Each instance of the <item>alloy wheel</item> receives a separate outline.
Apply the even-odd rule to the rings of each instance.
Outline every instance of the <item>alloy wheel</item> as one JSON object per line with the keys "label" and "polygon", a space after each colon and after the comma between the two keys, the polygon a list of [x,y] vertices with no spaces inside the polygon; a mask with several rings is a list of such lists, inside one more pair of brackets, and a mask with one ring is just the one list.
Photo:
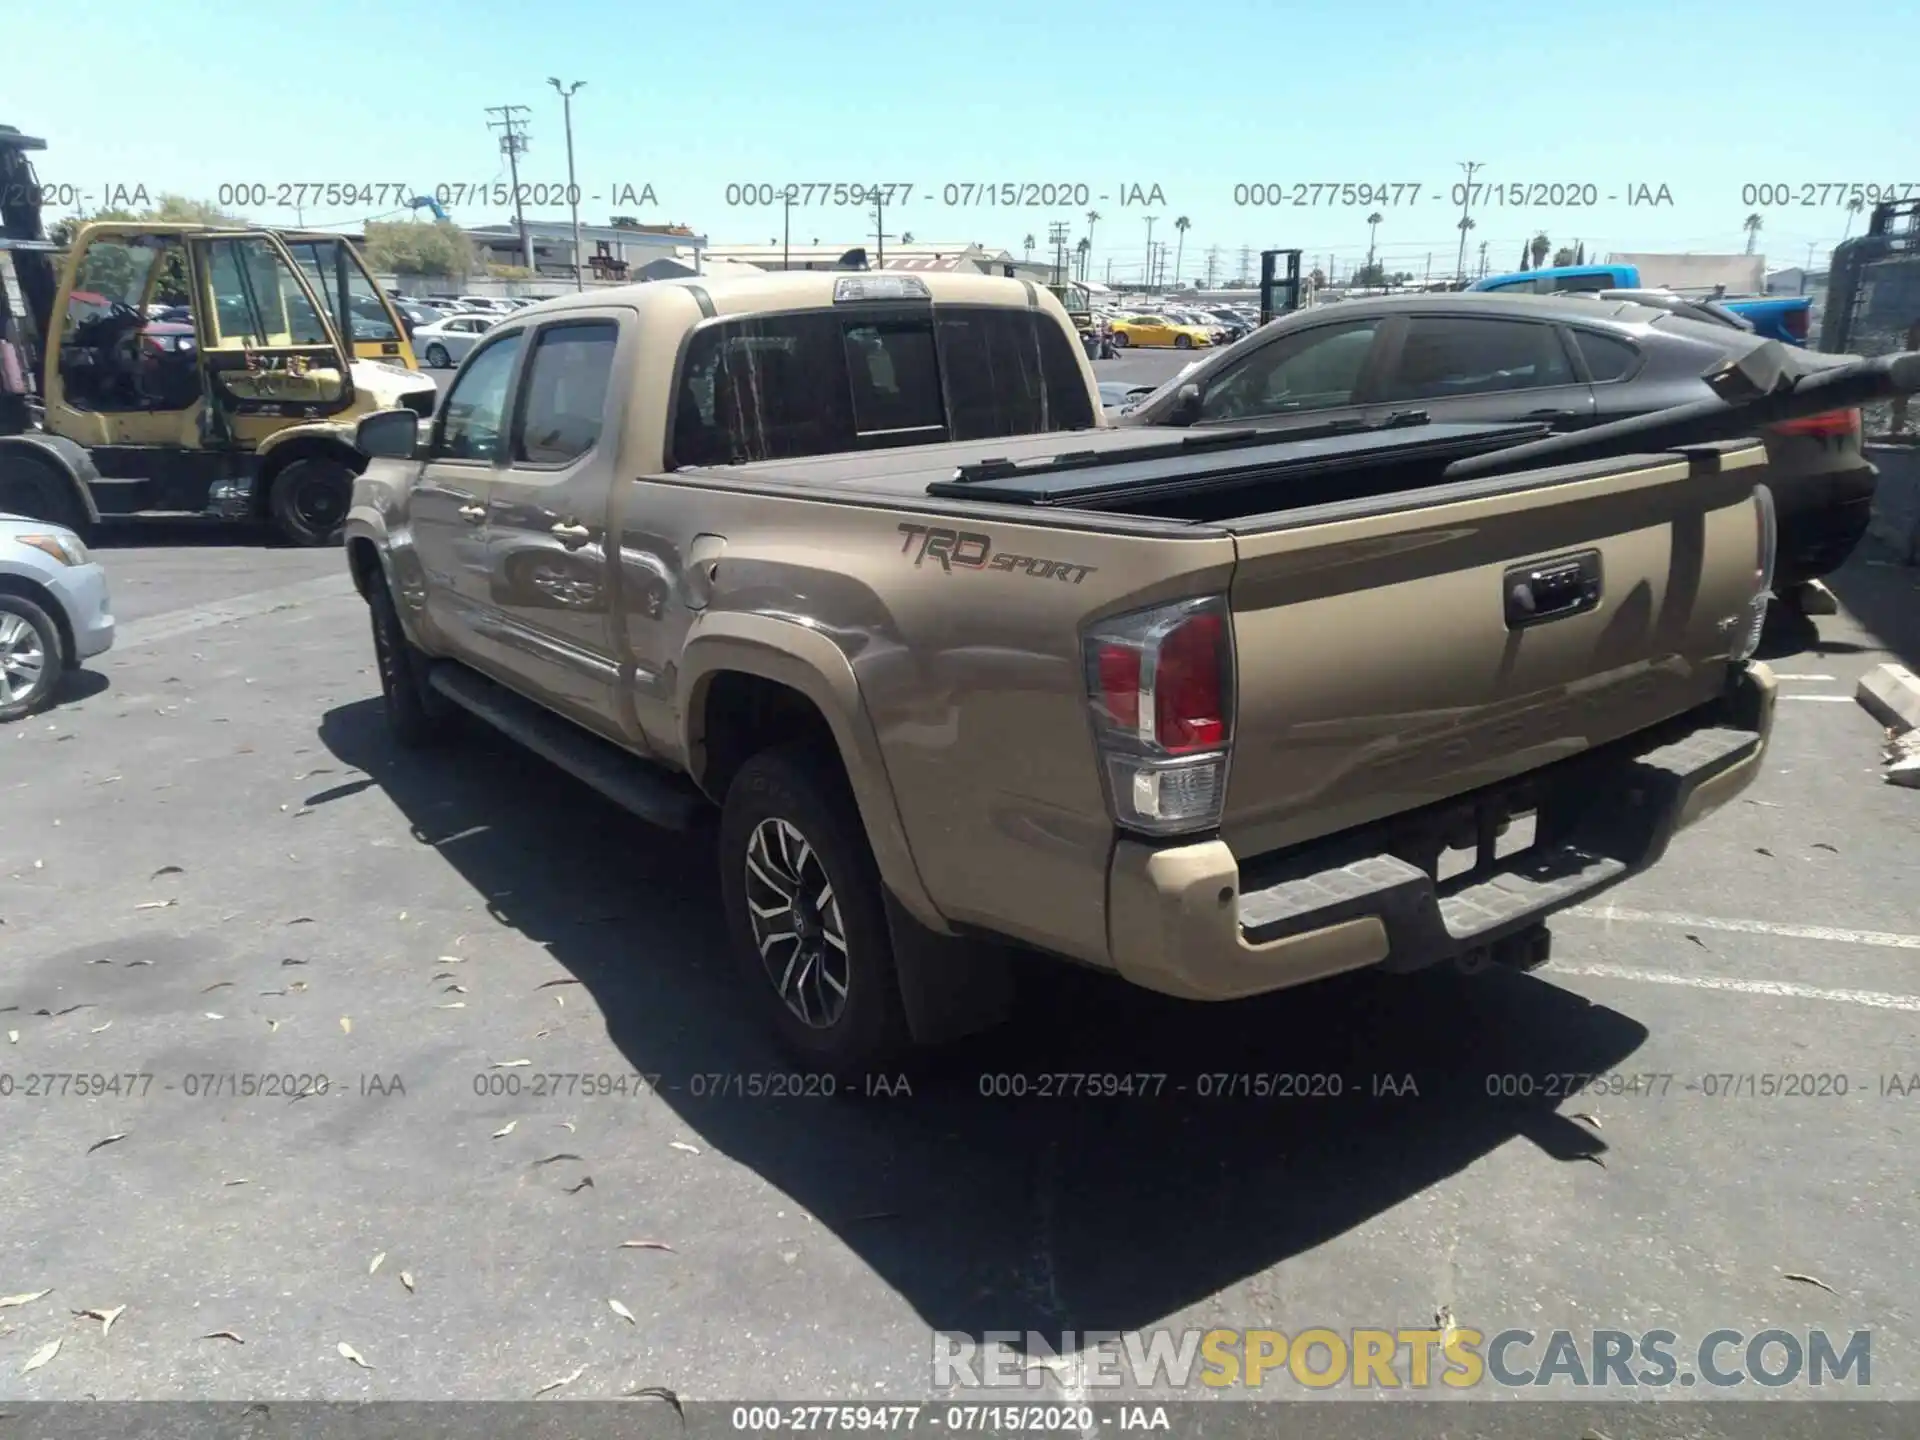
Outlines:
{"label": "alloy wheel", "polygon": [[837,898],[818,853],[798,828],[787,820],[770,816],[755,827],[746,846],[746,898],[754,941],[766,974],[786,1008],[807,1027],[818,1030],[833,1026],[845,1010],[850,980],[848,947]]}
{"label": "alloy wheel", "polygon": [[0,614],[0,704],[9,704],[30,694],[43,679],[47,657],[37,632],[24,618],[13,614]]}

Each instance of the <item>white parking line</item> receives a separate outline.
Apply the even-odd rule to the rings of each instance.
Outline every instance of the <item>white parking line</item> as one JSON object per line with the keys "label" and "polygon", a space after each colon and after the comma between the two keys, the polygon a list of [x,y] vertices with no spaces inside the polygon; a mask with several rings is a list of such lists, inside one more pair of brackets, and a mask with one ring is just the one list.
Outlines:
{"label": "white parking line", "polygon": [[1572,906],[1562,914],[1588,919],[1668,926],[1685,930],[1703,930],[1766,935],[1889,948],[1920,950],[1920,935],[1860,930],[1744,919],[1696,916],[1670,912],[1644,911],[1608,906]]}
{"label": "white parking line", "polygon": [[1836,677],[1826,674],[1804,673],[1776,673],[1774,679],[1781,681],[1833,682]]}
{"label": "white parking line", "polygon": [[351,578],[343,572],[299,583],[249,593],[206,605],[165,612],[117,626],[115,638],[115,650],[133,648],[272,612],[280,608],[353,594]]}
{"label": "white parking line", "polygon": [[1820,702],[1827,703],[1854,703],[1854,697],[1846,695],[1825,695],[1786,694],[1777,697],[1783,701]]}
{"label": "white parking line", "polygon": [[1541,970],[1558,974],[1584,976],[1774,997],[1817,1000],[1899,1011],[1920,1012],[1920,996],[1873,991],[1810,986],[1786,982],[1740,979],[1645,970],[1608,964],[1576,964],[1550,962]]}

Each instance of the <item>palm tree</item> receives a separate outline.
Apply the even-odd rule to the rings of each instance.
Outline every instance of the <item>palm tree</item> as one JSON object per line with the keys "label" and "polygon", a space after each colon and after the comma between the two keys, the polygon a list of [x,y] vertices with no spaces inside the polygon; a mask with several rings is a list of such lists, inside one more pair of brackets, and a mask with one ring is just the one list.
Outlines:
{"label": "palm tree", "polygon": [[910,245],[914,244],[914,237],[911,232],[905,232],[899,238],[900,244],[905,245]]}
{"label": "palm tree", "polygon": [[1191,225],[1190,218],[1183,216],[1178,216],[1174,222],[1178,237],[1174,270],[1174,283],[1177,288],[1180,284],[1181,259],[1183,255],[1184,243],[1184,235]]}
{"label": "palm tree", "polygon": [[1031,257],[1031,253],[1036,244],[1035,238],[1030,232],[1023,238],[1023,244],[1025,251],[1025,259],[1030,261]]}
{"label": "palm tree", "polygon": [[1088,229],[1086,240],[1089,257],[1087,265],[1090,270],[1090,257],[1092,245],[1092,238],[1095,224],[1103,217],[1096,209],[1090,209],[1087,213]]}
{"label": "palm tree", "polygon": [[1090,262],[1091,246],[1091,238],[1083,235],[1076,247],[1079,263],[1080,279],[1084,281],[1088,278],[1088,267]]}
{"label": "palm tree", "polygon": [[1367,262],[1367,271],[1370,277],[1374,269],[1375,259],[1375,238],[1378,225],[1383,222],[1383,216],[1379,211],[1374,211],[1367,216],[1367,223],[1369,227],[1369,246]]}
{"label": "palm tree", "polygon": [[1847,219],[1842,238],[1843,242],[1847,239],[1855,216],[1861,213],[1864,208],[1864,200],[1862,196],[1856,195],[1848,202],[1846,208],[1848,212]]}
{"label": "palm tree", "polygon": [[1542,267],[1545,259],[1552,249],[1551,241],[1545,233],[1537,233],[1530,242],[1529,249],[1532,261],[1532,268],[1537,269]]}
{"label": "palm tree", "polygon": [[1757,213],[1750,213],[1742,223],[1742,227],[1747,236],[1745,248],[1745,254],[1750,255],[1754,253],[1757,236],[1763,225],[1762,217]]}

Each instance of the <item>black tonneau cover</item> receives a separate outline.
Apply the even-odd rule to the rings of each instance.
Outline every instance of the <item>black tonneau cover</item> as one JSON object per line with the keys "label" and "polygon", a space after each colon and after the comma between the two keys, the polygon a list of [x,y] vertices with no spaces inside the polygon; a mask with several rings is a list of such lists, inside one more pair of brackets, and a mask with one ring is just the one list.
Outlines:
{"label": "black tonneau cover", "polygon": [[1130,505],[1198,491],[1218,492],[1333,471],[1447,461],[1530,442],[1550,433],[1539,423],[1429,423],[1363,428],[1309,426],[1287,431],[1135,431],[1172,437],[1133,449],[1065,451],[1022,460],[992,458],[959,467],[951,478],[927,485],[929,497],[1047,507],[1100,508],[1103,503],[1123,501]]}

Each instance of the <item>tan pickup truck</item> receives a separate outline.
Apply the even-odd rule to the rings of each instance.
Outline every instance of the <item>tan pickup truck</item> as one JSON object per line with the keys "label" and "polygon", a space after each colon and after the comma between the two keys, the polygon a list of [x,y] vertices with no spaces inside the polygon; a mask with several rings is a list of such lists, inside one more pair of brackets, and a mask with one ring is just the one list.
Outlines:
{"label": "tan pickup truck", "polygon": [[[437,739],[457,709],[477,715],[653,822],[691,828],[716,807],[721,884],[748,992],[804,1062],[843,1070],[990,1022],[1008,1003],[1012,956],[1042,950],[1178,997],[1230,1000],[1368,966],[1409,969],[1444,959],[1538,960],[1545,916],[1654,862],[1675,830],[1723,804],[1755,776],[1769,729],[1774,682],[1751,657],[1764,613],[1774,535],[1762,451],[1731,422],[1694,417],[1657,445],[1633,451],[1631,428],[1565,460],[1539,426],[1394,424],[1269,434],[1109,428],[1067,314],[1045,290],[1008,279],[871,273],[660,282],[552,300],[504,320],[464,362],[429,429],[399,411],[361,422],[366,455],[345,531],[353,578],[369,603],[388,717],[404,745]],[[1817,398],[1749,365],[1718,378],[1724,406],[1832,407],[1833,370]]]}

